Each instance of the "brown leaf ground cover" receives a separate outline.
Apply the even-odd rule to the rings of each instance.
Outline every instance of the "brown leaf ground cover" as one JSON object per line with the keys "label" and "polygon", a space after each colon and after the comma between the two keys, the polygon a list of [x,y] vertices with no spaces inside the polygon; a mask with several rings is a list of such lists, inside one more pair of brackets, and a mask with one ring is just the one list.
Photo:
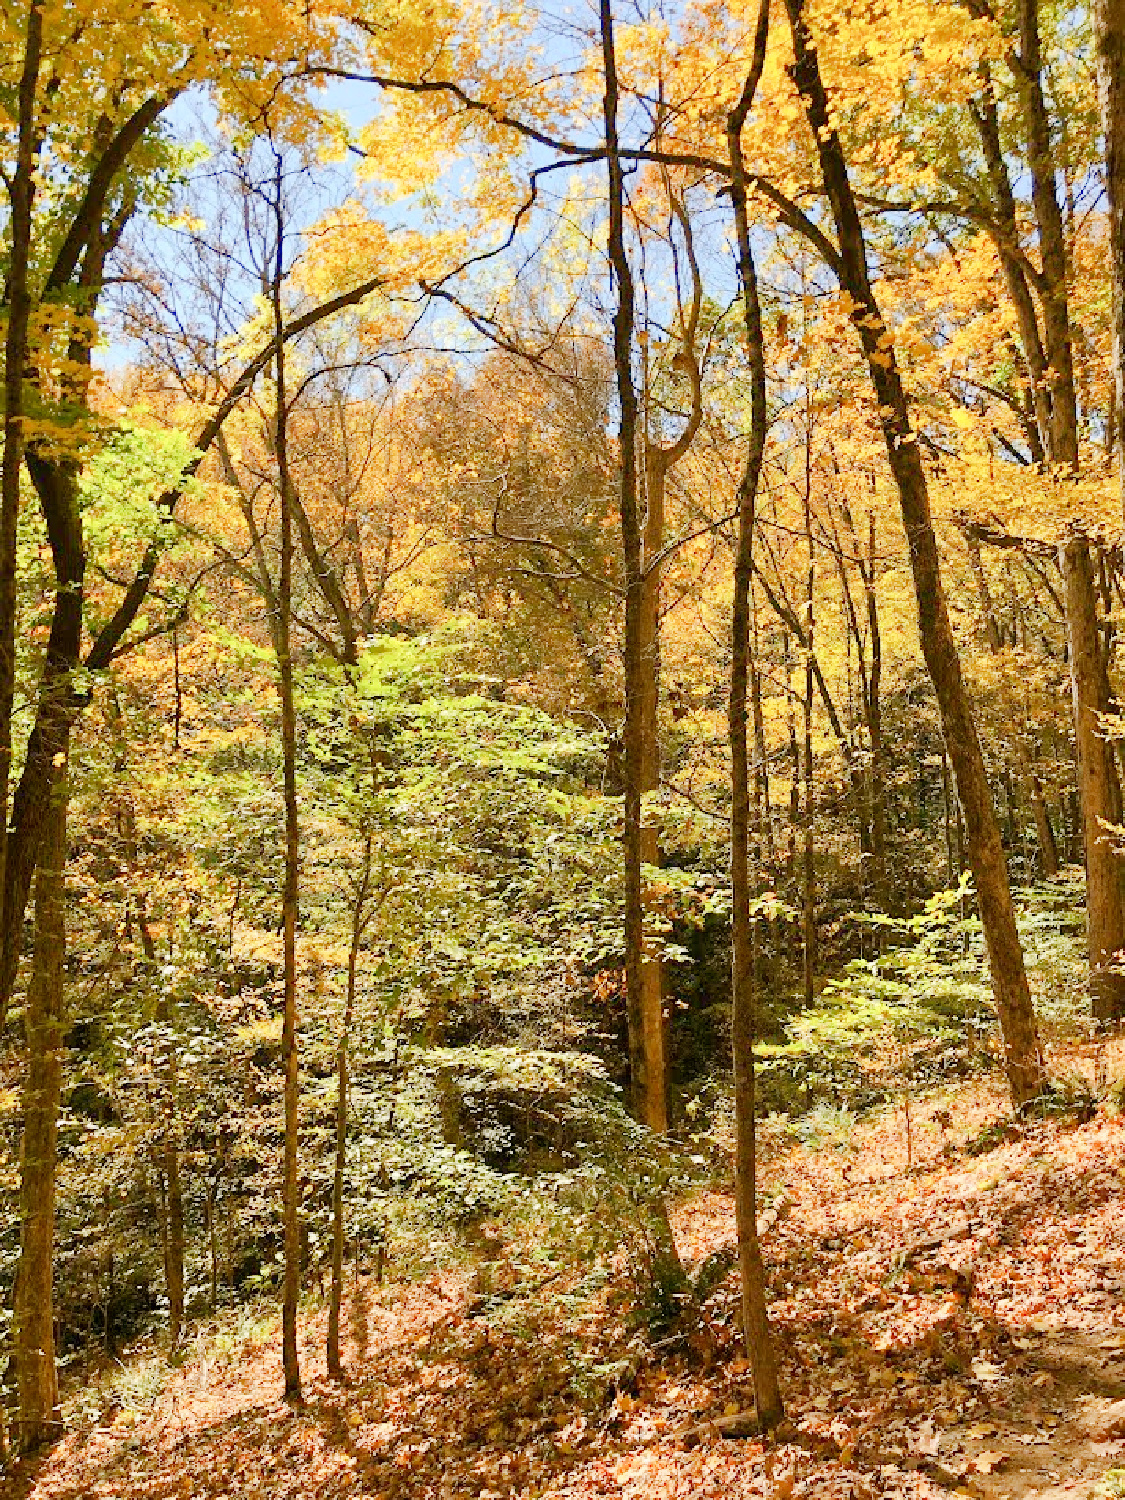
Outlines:
{"label": "brown leaf ground cover", "polygon": [[[790,1421],[771,1446],[746,1433],[752,1388],[739,1349],[734,1278],[714,1293],[683,1338],[652,1349],[635,1335],[606,1299],[569,1304],[554,1285],[483,1315],[472,1272],[462,1268],[410,1284],[362,1287],[352,1311],[348,1385],[337,1388],[323,1376],[323,1314],[311,1311],[303,1325],[307,1404],[296,1412],[282,1404],[276,1331],[242,1343],[203,1341],[144,1403],[107,1410],[73,1429],[47,1457],[10,1475],[0,1493],[25,1500],[165,1500],[175,1497],[419,1497],[555,1497],[559,1500],[770,1497],[970,1494],[985,1497],[1124,1495],[1125,1457],[1125,1122],[1112,1114],[1004,1128],[1002,1098],[991,1088],[976,1086],[929,1099],[914,1115],[908,1168],[903,1114],[894,1111],[818,1147],[787,1145],[766,1168],[763,1220]],[[684,1258],[697,1263],[734,1237],[732,1200],[713,1192],[679,1207],[675,1228]]]}

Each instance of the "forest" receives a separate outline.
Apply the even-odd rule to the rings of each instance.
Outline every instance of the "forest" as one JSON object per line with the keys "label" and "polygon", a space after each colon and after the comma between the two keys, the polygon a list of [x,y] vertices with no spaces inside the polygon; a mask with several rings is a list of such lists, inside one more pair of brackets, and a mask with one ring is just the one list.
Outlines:
{"label": "forest", "polygon": [[461,0],[0,0],[3,443],[0,455],[0,1494],[20,1500],[353,1496],[488,1500],[1125,1497],[1125,106],[1125,0],[596,0],[544,6]]}

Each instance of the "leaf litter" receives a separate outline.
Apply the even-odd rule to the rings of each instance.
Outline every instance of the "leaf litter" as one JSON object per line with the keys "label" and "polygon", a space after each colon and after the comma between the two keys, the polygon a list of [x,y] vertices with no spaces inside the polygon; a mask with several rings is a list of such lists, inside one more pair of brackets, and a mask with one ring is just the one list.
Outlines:
{"label": "leaf litter", "polygon": [[[862,1125],[836,1150],[781,1145],[763,1167],[763,1233],[789,1420],[768,1444],[754,1434],[752,1381],[740,1347],[737,1276],[729,1276],[669,1346],[645,1346],[609,1297],[592,1300],[580,1316],[543,1288],[524,1301],[520,1320],[480,1309],[472,1275],[464,1269],[380,1288],[364,1283],[346,1354],[348,1384],[334,1385],[323,1374],[324,1313],[310,1310],[301,1324],[307,1403],[293,1410],[281,1401],[277,1329],[222,1359],[202,1337],[148,1409],[111,1411],[74,1428],[37,1464],[17,1466],[0,1494],[23,1500],[152,1500],[375,1496],[388,1500],[549,1500],[839,1497],[843,1500],[963,1494],[992,1500],[1113,1494],[1105,1478],[1125,1463],[1125,1121],[1106,1113],[1084,1123],[1038,1121],[998,1133],[991,1150],[965,1150],[1005,1113],[999,1092],[978,1084],[930,1097],[914,1126],[912,1168],[893,1111]],[[682,1256],[696,1265],[734,1240],[733,1200],[713,1191],[679,1206],[673,1220]],[[952,1111],[960,1128],[953,1142],[939,1117]]]}

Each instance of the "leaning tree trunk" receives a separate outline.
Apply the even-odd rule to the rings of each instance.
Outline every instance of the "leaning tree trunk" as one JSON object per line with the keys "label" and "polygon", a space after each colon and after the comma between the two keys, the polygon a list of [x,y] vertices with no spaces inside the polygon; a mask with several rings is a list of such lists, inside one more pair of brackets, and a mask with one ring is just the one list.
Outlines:
{"label": "leaning tree trunk", "polygon": [[1117,779],[1113,745],[1102,732],[1099,716],[1111,708],[1105,699],[1090,543],[1086,537],[1076,534],[1060,547],[1060,563],[1064,580],[1074,716],[1084,830],[1087,885],[1088,952],[1093,1016],[1102,1022],[1125,1016],[1125,976],[1112,968],[1125,944],[1125,898],[1121,865],[1109,826],[1116,821]]}
{"label": "leaning tree trunk", "polygon": [[991,966],[993,989],[1001,1027],[1005,1067],[1013,1103],[1020,1108],[1041,1093],[1044,1077],[1034,1014],[1015,917],[1008,874],[977,728],[965,684],[946,601],[926,479],[895,354],[894,339],[882,315],[870,283],[866,242],[838,133],[834,127],[818,59],[805,18],[805,0],[786,0],[794,51],[793,78],[810,126],[838,238],[833,267],[851,300],[851,316],[861,341],[877,402],[891,469],[898,489],[918,606],[921,647],[939,704],[944,733],[965,818],[969,854]]}
{"label": "leaning tree trunk", "polygon": [[768,28],[769,0],[761,0],[755,39],[754,60],[739,102],[727,117],[727,133],[739,266],[751,376],[751,430],[746,462],[738,493],[738,536],[732,607],[732,660],[729,705],[729,730],[732,759],[731,863],[732,896],[732,1028],[736,1129],[736,1214],[742,1289],[743,1330],[754,1383],[758,1421],[764,1430],[778,1426],[784,1415],[774,1348],[767,1313],[765,1275],[756,1223],[756,1110],[754,1054],[755,1018],[753,917],[750,908],[750,776],[747,726],[755,512],[767,433],[765,358],[760,306],[747,215],[747,176],[742,153],[742,132],[764,65]]}
{"label": "leaning tree trunk", "polygon": [[21,1154],[21,1241],[15,1288],[14,1345],[18,1395],[17,1446],[24,1453],[36,1448],[60,1431],[53,1320],[53,1258],[57,1156],[57,1128],[61,1081],[63,1030],[63,967],[65,950],[64,875],[66,844],[66,771],[59,775],[41,839],[35,896],[35,932],[33,963],[26,1004],[26,1061],[22,1097],[24,1127]]}

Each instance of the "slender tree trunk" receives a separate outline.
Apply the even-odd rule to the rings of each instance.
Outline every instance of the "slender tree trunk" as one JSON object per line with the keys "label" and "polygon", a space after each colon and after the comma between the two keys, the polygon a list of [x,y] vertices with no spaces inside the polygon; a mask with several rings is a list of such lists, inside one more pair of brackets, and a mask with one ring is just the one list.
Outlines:
{"label": "slender tree trunk", "polygon": [[1030,794],[1035,821],[1041,868],[1043,874],[1047,879],[1057,875],[1059,871],[1059,858],[1057,844],[1048,806],[1044,794],[1041,779],[1036,773],[1032,772],[1030,778]]}
{"label": "slender tree trunk", "polygon": [[887,864],[887,822],[885,757],[882,728],[881,680],[882,674],[882,640],[876,588],[876,523],[873,511],[869,516],[868,558],[864,581],[871,657],[865,705],[871,760],[870,774],[871,790],[871,836],[874,891],[877,903],[885,911],[890,905]]}
{"label": "slender tree trunk", "polygon": [[812,531],[811,502],[811,404],[806,390],[806,428],[804,518],[807,552],[806,605],[806,649],[803,706],[803,872],[802,895],[803,937],[802,948],[804,1001],[810,1007],[815,997],[814,993],[816,956],[816,887],[814,849],[814,767],[812,738],[815,634],[814,602],[815,590],[815,555]]}
{"label": "slender tree trunk", "polygon": [[[643,437],[646,513],[642,540],[640,626],[641,797],[660,790],[659,698],[660,694],[660,625],[667,477],[690,449],[702,423],[702,390],[695,344],[702,299],[702,285],[687,210],[665,176],[665,185],[672,218],[681,230],[691,275],[690,306],[679,305],[679,343],[676,367],[688,375],[691,389],[691,411],[677,440],[665,446],[651,427],[652,410],[646,379]],[[647,940],[641,964],[641,1005],[647,1086],[641,1117],[653,1129],[663,1133],[668,1127],[667,1079],[661,961]],[[642,800],[642,860],[654,868],[660,861],[658,822],[652,810],[645,811]]]}
{"label": "slender tree trunk", "polygon": [[[164,1247],[165,1280],[169,1304],[169,1344],[175,1350],[182,1336],[184,1314],[186,1245],[176,1096],[177,1088],[174,1038],[171,1034],[171,1016],[166,991],[160,987],[155,1010],[155,1019],[162,1032],[160,1039],[161,1111],[161,1166],[167,1194],[167,1231]],[[142,915],[142,937],[147,958],[154,963],[155,954],[147,925]],[[161,985],[159,977],[154,975],[156,984]]]}
{"label": "slender tree trunk", "polygon": [[[755,575],[762,587],[768,602],[787,632],[784,638],[783,654],[789,698],[790,734],[790,753],[793,759],[795,780],[791,784],[791,843],[801,820],[800,807],[801,757],[793,715],[794,697],[791,684],[790,634],[805,656],[806,670],[811,672],[829,724],[841,754],[856,806],[860,814],[860,835],[861,851],[866,852],[870,841],[868,824],[863,816],[865,794],[864,773],[856,758],[851,740],[832,695],[808,627],[807,610],[799,610],[790,603],[781,585],[773,586],[755,561]],[[791,852],[790,863],[796,857]]]}
{"label": "slender tree trunk", "polygon": [[27,1053],[22,1093],[24,1128],[21,1150],[21,1241],[15,1293],[14,1339],[18,1394],[17,1447],[27,1453],[60,1432],[60,1419],[54,1343],[53,1264],[58,1113],[60,1098],[64,1020],[63,971],[65,944],[66,771],[57,773],[56,786],[41,840],[35,899],[36,924],[32,971],[27,995],[25,1024]]}
{"label": "slender tree trunk", "polygon": [[1052,444],[1052,402],[1048,368],[1035,303],[1023,263],[1019,255],[1020,233],[1016,202],[1002,143],[993,79],[988,65],[981,66],[983,88],[979,106],[972,111],[980,134],[992,192],[996,230],[993,234],[1010,299],[1015,313],[1026,367],[1028,391],[1025,424],[1033,464],[1042,465]]}
{"label": "slender tree trunk", "polygon": [[[655,813],[643,805],[644,796],[659,791],[660,777],[659,717],[661,565],[657,560],[664,545],[666,456],[655,443],[645,442],[645,463],[647,511],[643,537],[643,579],[640,595],[640,690],[641,748],[640,791],[642,799],[641,822],[641,857],[643,864],[654,868],[660,863],[659,832]],[[640,971],[642,1036],[641,1043],[645,1059],[644,1073],[646,1082],[643,1100],[638,1101],[638,1117],[653,1130],[664,1133],[668,1128],[662,965],[646,936]]]}
{"label": "slender tree trunk", "polygon": [[[1102,124],[1106,147],[1106,177],[1109,212],[1109,256],[1113,301],[1113,389],[1112,406],[1115,413],[1125,412],[1125,0],[1094,0],[1093,10]],[[1117,460],[1122,509],[1125,516],[1125,425],[1119,419],[1109,440]]]}
{"label": "slender tree trunk", "polygon": [[369,829],[365,834],[363,863],[352,912],[352,931],[348,957],[345,1004],[337,1050],[337,1094],[335,1160],[333,1182],[333,1227],[330,1298],[326,1353],[327,1370],[331,1377],[342,1380],[343,1374],[340,1352],[340,1324],[342,1304],[346,1231],[344,1210],[350,1039],[355,1007],[357,963],[367,916],[366,909],[370,891],[373,853],[373,838]]}
{"label": "slender tree trunk", "polygon": [[291,645],[293,551],[293,489],[288,460],[288,408],[285,346],[280,336],[284,321],[281,293],[284,277],[285,222],[283,160],[278,154],[274,179],[275,260],[271,288],[275,335],[278,340],[275,362],[276,406],[275,452],[280,498],[280,552],[275,633],[281,718],[285,839],[282,908],[284,990],[282,1052],[284,1080],[283,1238],[284,1262],[282,1301],[284,1390],[286,1399],[300,1402],[302,1393],[297,1341],[297,1319],[301,1277],[301,1234],[298,1171],[299,1105],[297,977],[296,946],[299,895],[300,841],[296,763],[296,716]]}
{"label": "slender tree trunk", "polygon": [[1087,889],[1088,947],[1093,1016],[1104,1021],[1125,1016],[1125,977],[1109,969],[1125,946],[1125,902],[1121,866],[1108,825],[1116,820],[1116,771],[1113,748],[1102,732],[1098,717],[1110,707],[1104,700],[1104,673],[1101,660],[1093,569],[1089,540],[1075,535],[1060,547],[1067,611],[1070,665],[1085,842]]}
{"label": "slender tree trunk", "polygon": [[943,744],[942,755],[942,773],[947,887],[953,888],[959,876],[959,870],[955,876],[954,815],[954,795],[950,779],[948,754]]}
{"label": "slender tree trunk", "polygon": [[738,536],[732,607],[732,662],[729,707],[729,730],[732,759],[731,864],[732,889],[732,1027],[736,1128],[736,1212],[742,1287],[743,1329],[754,1382],[758,1420],[764,1430],[777,1426],[784,1416],[776,1360],[768,1318],[765,1279],[756,1221],[756,1149],[754,944],[749,861],[750,801],[747,715],[755,511],[767,433],[765,357],[759,298],[747,216],[747,177],[741,145],[742,132],[765,63],[769,2],[762,0],[757,24],[754,61],[738,104],[727,117],[727,136],[747,344],[751,373],[751,430],[746,462],[738,492]]}
{"label": "slender tree trunk", "polygon": [[343,1289],[345,1235],[344,1202],[347,1126],[349,1033],[355,993],[356,947],[354,941],[349,954],[345,1013],[337,1049],[336,1141],[333,1183],[333,1230],[329,1314],[326,1349],[326,1363],[329,1376],[338,1380],[344,1378],[340,1352],[340,1325]]}
{"label": "slender tree trunk", "polygon": [[816,960],[816,885],[814,847],[814,809],[815,805],[812,733],[813,680],[811,667],[806,663],[803,709],[803,802],[802,813],[803,835],[802,890],[802,968],[805,1005],[811,1005],[814,998],[814,979]]}
{"label": "slender tree trunk", "polygon": [[993,987],[1002,1032],[1005,1066],[1013,1103],[1021,1107],[1041,1093],[1044,1080],[1035,1020],[1001,842],[976,725],[965,685],[947,606],[926,481],[904,388],[898,371],[892,335],[883,318],[870,284],[866,243],[838,134],[833,126],[818,59],[805,22],[805,0],[786,0],[795,57],[793,76],[810,125],[838,237],[837,275],[852,300],[852,317],[866,357],[909,543],[923,653],[939,703],[945,737],[965,818],[969,853],[991,966]]}
{"label": "slender tree trunk", "polygon": [[801,786],[802,764],[796,724],[795,701],[796,696],[792,680],[792,661],[789,636],[785,636],[783,643],[783,656],[785,676],[787,705],[788,751],[790,765],[789,820],[786,860],[786,871],[788,880],[794,883],[797,879],[797,839],[801,821]]}
{"label": "slender tree trunk", "polygon": [[158,972],[156,949],[148,919],[145,893],[139,888],[138,851],[135,804],[128,788],[128,757],[124,723],[116,694],[111,699],[112,720],[119,738],[114,770],[125,789],[118,817],[125,857],[134,889],[130,904],[130,922],[135,915],[143,960],[143,973],[155,992],[154,1019],[159,1030],[155,1059],[160,1091],[160,1148],[156,1155],[161,1189],[161,1242],[169,1311],[169,1344],[175,1350],[181,1339],[184,1316],[185,1258],[186,1253],[177,1107],[176,1051],[168,993]]}
{"label": "slender tree trunk", "polygon": [[1022,842],[1020,835],[1020,824],[1018,814],[1016,786],[1010,767],[1005,766],[1002,773],[1001,782],[1004,793],[1006,829],[1009,848],[1015,853]]}
{"label": "slender tree trunk", "polygon": [[619,410],[619,505],[625,598],[625,715],[623,764],[626,986],[628,1019],[631,1103],[636,1118],[645,1119],[649,1091],[644,1044],[643,980],[643,906],[641,793],[643,757],[643,660],[642,637],[643,575],[637,466],[638,404],[633,372],[634,282],[626,251],[624,229],[624,188],[617,129],[618,89],[613,32],[612,0],[598,0],[605,81],[604,112],[609,208],[608,255],[617,290],[617,304],[613,319],[613,347]]}
{"label": "slender tree trunk", "polygon": [[761,831],[764,835],[764,847],[760,848],[759,855],[768,869],[773,870],[776,857],[770,787],[768,757],[764,718],[762,687],[762,675],[758,665],[759,637],[757,613],[752,578],[750,588],[750,606],[752,623],[750,681],[754,743],[754,772],[755,806],[759,814]]}
{"label": "slender tree trunk", "polygon": [[1038,228],[1043,277],[1042,303],[1051,392],[1050,458],[1054,464],[1074,469],[1078,462],[1078,419],[1067,283],[1066,237],[1058,195],[1049,116],[1042,81],[1043,68],[1039,28],[1039,0],[1019,0],[1018,13],[1020,53],[1015,74],[1023,106],[1032,199]]}

